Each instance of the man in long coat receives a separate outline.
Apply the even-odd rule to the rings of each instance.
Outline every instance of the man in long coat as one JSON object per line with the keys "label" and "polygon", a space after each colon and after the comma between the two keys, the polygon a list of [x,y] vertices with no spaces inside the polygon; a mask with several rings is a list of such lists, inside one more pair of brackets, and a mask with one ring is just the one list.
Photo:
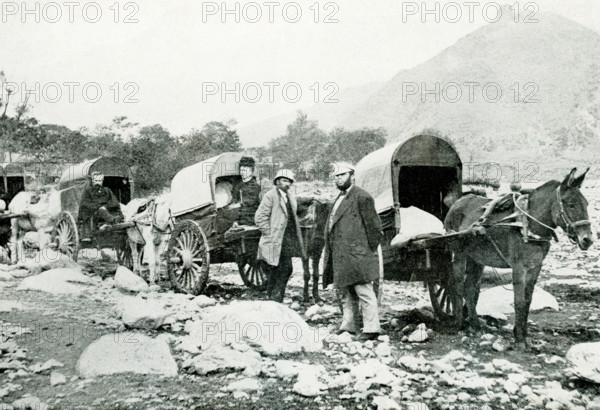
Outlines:
{"label": "man in long coat", "polygon": [[297,204],[296,199],[290,189],[294,180],[293,171],[283,169],[278,172],[274,179],[275,187],[265,194],[255,214],[255,222],[261,232],[257,258],[265,262],[267,272],[267,297],[279,302],[283,301],[287,283],[293,271],[292,256],[301,255],[305,256],[299,221],[297,215]]}
{"label": "man in long coat", "polygon": [[382,239],[381,222],[375,208],[373,198],[364,190],[354,185],[354,167],[347,162],[334,163],[334,176],[340,193],[335,202],[327,222],[325,232],[325,250],[323,283],[325,287],[331,283],[342,292],[343,314],[342,322],[338,334],[343,332],[358,333],[357,321],[359,314],[359,304],[362,311],[363,325],[363,333],[360,337],[361,340],[375,339],[381,331],[379,320],[377,300],[373,288],[373,282],[379,278],[379,265],[377,248]]}

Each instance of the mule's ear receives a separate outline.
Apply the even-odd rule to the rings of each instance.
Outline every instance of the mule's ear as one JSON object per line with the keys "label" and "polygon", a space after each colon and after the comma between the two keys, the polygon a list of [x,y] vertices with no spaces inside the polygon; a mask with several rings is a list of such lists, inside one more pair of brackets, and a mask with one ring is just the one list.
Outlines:
{"label": "mule's ear", "polygon": [[573,168],[570,172],[565,178],[561,184],[561,189],[565,190],[572,186],[574,180],[574,176],[576,172],[576,168]]}
{"label": "mule's ear", "polygon": [[572,186],[577,188],[581,188],[581,187],[586,175],[590,168],[587,168],[585,172],[581,175],[572,181]]}

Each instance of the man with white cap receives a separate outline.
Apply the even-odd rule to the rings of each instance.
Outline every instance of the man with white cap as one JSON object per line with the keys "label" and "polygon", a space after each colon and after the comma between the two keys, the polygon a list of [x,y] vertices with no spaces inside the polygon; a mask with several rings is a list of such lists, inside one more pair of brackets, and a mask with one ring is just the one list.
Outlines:
{"label": "man with white cap", "polygon": [[354,166],[346,162],[339,162],[332,164],[334,169],[332,174],[340,193],[336,199],[326,225],[325,234],[325,252],[323,281],[324,287],[331,283],[342,293],[343,319],[337,334],[344,332],[358,333],[359,306],[362,311],[363,333],[359,336],[359,340],[372,340],[377,338],[381,332],[378,311],[377,299],[373,289],[373,282],[379,278],[379,266],[377,248],[382,239],[381,222],[375,208],[373,198],[364,190],[354,185]]}
{"label": "man with white cap", "polygon": [[267,298],[280,302],[283,300],[287,283],[293,271],[292,257],[300,254],[304,255],[304,249],[299,222],[297,215],[297,201],[290,188],[294,181],[293,171],[286,169],[281,169],[275,176],[274,181],[275,187],[265,194],[256,212],[254,220],[261,232],[258,251],[258,259],[265,262],[267,273]]}

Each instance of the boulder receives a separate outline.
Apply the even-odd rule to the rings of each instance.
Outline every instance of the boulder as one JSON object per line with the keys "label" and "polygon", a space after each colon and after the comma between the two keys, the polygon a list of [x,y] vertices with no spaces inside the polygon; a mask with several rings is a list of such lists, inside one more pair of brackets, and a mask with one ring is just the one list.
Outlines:
{"label": "boulder", "polygon": [[3,313],[10,312],[13,310],[23,310],[24,308],[21,302],[8,300],[0,300],[0,313]]}
{"label": "boulder", "polygon": [[118,333],[105,335],[88,346],[79,358],[77,365],[77,370],[80,376],[85,378],[122,373],[155,374],[167,376],[177,376],[177,365],[171,354],[169,347],[163,340],[151,338],[141,333]]}
{"label": "boulder", "polygon": [[600,384],[600,342],[591,342],[574,345],[567,351],[566,358],[568,362],[572,365],[571,371],[577,376],[592,382]]}
{"label": "boulder", "polygon": [[116,271],[115,276],[115,287],[122,291],[126,292],[148,292],[149,288],[148,284],[140,277],[127,268],[123,266],[119,266]]}
{"label": "boulder", "polygon": [[[506,314],[514,313],[514,294],[512,285],[501,285],[481,291],[477,307],[477,314],[483,316],[491,316],[493,317],[499,313]],[[534,289],[530,311],[534,311],[541,310],[545,308],[549,308],[558,311],[559,307],[556,298],[544,290],[536,286]]]}
{"label": "boulder", "polygon": [[36,275],[25,278],[16,289],[19,290],[35,290],[53,294],[76,294],[80,293],[86,289],[88,285],[94,282],[82,273],[81,268],[76,268],[61,268],[48,270]]}
{"label": "boulder", "polygon": [[150,330],[159,328],[165,321],[170,312],[165,311],[161,304],[155,301],[149,301],[138,297],[128,296],[122,296],[119,301],[117,309],[120,317],[124,324],[131,328],[137,328]]}
{"label": "boulder", "polygon": [[260,354],[252,350],[241,351],[225,346],[212,346],[210,350],[204,351],[193,359],[193,366],[196,372],[201,375],[205,375],[211,373],[226,371],[244,370],[256,366],[261,360]]}
{"label": "boulder", "polygon": [[318,380],[319,373],[322,371],[322,366],[313,366],[307,365],[299,371],[297,382],[293,386],[293,391],[298,394],[307,397],[313,397],[319,395],[322,389],[328,389],[325,385]]}
{"label": "boulder", "polygon": [[424,323],[420,323],[417,327],[408,337],[408,341],[412,343],[416,343],[423,342],[427,341],[429,338],[426,326]]}
{"label": "boulder", "polygon": [[286,306],[272,301],[235,301],[227,305],[219,305],[211,307],[205,309],[204,320],[194,322],[185,328],[202,346],[202,350],[209,350],[211,345],[221,345],[229,343],[246,343],[261,352],[268,355],[276,355],[284,353],[295,353],[304,351],[313,352],[320,350],[322,346],[320,342],[316,341],[316,329],[309,327],[299,314]]}

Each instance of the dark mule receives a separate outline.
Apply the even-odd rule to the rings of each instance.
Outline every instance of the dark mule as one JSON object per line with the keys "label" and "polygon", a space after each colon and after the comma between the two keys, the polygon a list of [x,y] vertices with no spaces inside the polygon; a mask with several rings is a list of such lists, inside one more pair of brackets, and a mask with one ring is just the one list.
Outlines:
{"label": "dark mule", "polygon": [[332,203],[324,200],[313,198],[306,198],[298,197],[298,215],[300,222],[304,244],[308,258],[303,260],[304,284],[304,301],[309,302],[309,285],[311,276],[310,267],[312,260],[312,279],[313,277],[312,292],[313,298],[315,303],[320,301],[318,289],[319,277],[319,264],[322,252],[325,244],[324,233],[326,223]]}
{"label": "dark mule", "polygon": [[[562,183],[554,180],[548,182],[515,200],[516,196],[508,197],[504,201],[500,201],[496,211],[491,212],[484,227],[484,235],[468,235],[454,245],[453,278],[450,282],[454,296],[454,306],[462,306],[464,296],[466,301],[468,325],[474,328],[479,326],[476,310],[480,289],[481,276],[484,265],[500,268],[512,268],[514,296],[515,320],[514,332],[517,348],[522,349],[526,347],[527,321],[533,292],[543,261],[549,250],[551,237],[555,237],[555,227],[560,226],[572,242],[576,242],[581,250],[587,250],[593,243],[590,223],[588,219],[587,202],[579,190],[588,171],[575,179],[575,167]],[[456,202],[451,208],[445,219],[445,227],[448,232],[466,230],[476,224],[483,213],[482,207],[489,199],[473,195],[467,195]],[[463,326],[463,310],[454,308],[457,325]]]}

